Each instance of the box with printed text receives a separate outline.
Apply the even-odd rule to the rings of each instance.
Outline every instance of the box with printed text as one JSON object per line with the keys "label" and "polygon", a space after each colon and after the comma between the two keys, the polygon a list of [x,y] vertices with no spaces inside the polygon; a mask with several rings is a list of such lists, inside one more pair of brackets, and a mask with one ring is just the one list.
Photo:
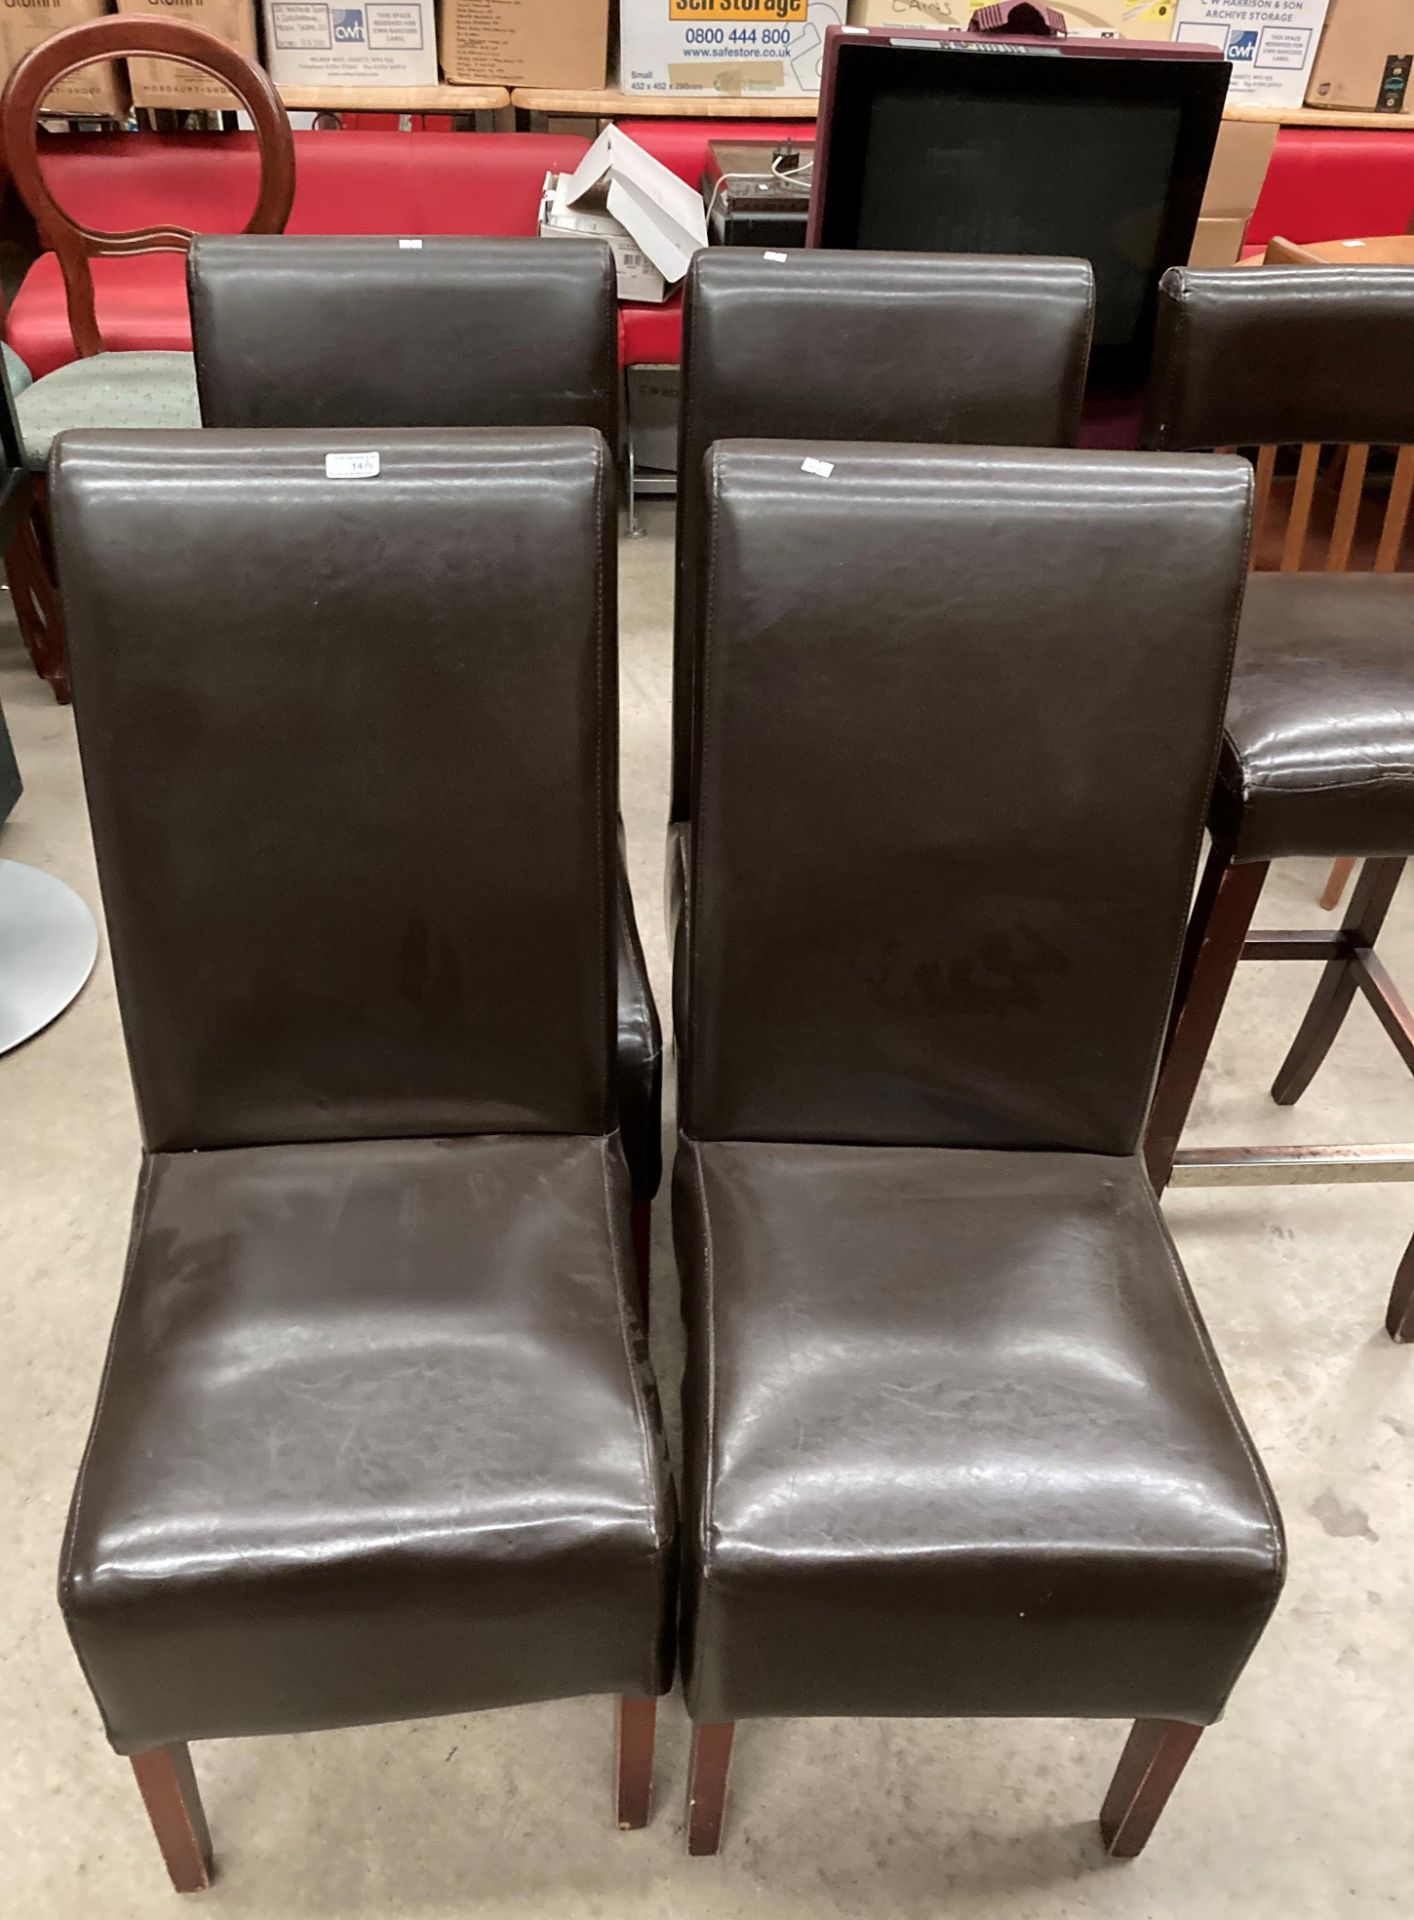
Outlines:
{"label": "box with printed text", "polygon": [[[226,87],[205,73],[170,60],[153,57],[130,57],[126,63],[134,106],[183,111],[234,111],[239,103]],[[254,63],[258,57],[254,0],[117,0],[119,12],[178,20],[214,34]]]}
{"label": "box with printed text", "polygon": [[291,86],[403,87],[436,85],[438,80],[436,41],[436,0],[361,0],[360,4],[334,5],[325,0],[263,0],[267,67],[277,84]]}
{"label": "box with printed text", "polygon": [[1414,113],[1414,0],[1332,0],[1306,95],[1307,106],[1405,115]]}
{"label": "box with printed text", "polygon": [[[1069,35],[1084,37],[1121,37],[1150,41],[1164,40],[1170,36],[1175,0],[1049,0],[1065,18]],[[982,0],[848,0],[848,24],[877,28],[891,27],[965,30]]]}
{"label": "box with printed text", "polygon": [[[0,81],[4,80],[19,60],[35,46],[64,29],[90,22],[111,11],[108,0],[11,0],[5,0],[0,15]],[[45,111],[58,115],[123,118],[129,107],[124,71],[120,63],[112,61],[87,65],[61,80],[46,98]]]}
{"label": "box with printed text", "polygon": [[1329,0],[1176,0],[1173,37],[1176,42],[1216,44],[1232,65],[1229,96],[1233,102],[1278,108],[1299,107],[1303,103]]}
{"label": "box with printed text", "polygon": [[447,79],[451,82],[573,90],[602,89],[606,75],[609,29],[609,0],[440,0],[440,61]]}
{"label": "box with printed text", "polygon": [[826,28],[846,24],[847,0],[620,0],[620,87],[627,93],[695,92],[734,95],[808,95],[818,92]]}

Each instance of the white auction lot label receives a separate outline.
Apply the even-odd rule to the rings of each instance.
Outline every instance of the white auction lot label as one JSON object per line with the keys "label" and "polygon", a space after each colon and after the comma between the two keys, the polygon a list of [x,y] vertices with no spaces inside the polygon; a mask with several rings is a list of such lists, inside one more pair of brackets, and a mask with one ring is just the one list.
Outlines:
{"label": "white auction lot label", "polygon": [[336,478],[364,478],[378,476],[380,469],[380,455],[375,451],[359,451],[361,452],[330,453],[325,456],[325,477]]}

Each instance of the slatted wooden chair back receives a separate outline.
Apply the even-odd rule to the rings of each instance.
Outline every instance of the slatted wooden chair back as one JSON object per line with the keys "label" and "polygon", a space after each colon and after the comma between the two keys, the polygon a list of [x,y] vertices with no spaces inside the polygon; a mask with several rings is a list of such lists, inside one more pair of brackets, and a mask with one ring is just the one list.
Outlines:
{"label": "slatted wooden chair back", "polygon": [[1266,444],[1253,449],[1222,449],[1251,453],[1256,469],[1252,555],[1253,569],[1287,572],[1363,570],[1389,574],[1414,564],[1408,552],[1411,501],[1414,497],[1414,445],[1305,443],[1289,446]]}

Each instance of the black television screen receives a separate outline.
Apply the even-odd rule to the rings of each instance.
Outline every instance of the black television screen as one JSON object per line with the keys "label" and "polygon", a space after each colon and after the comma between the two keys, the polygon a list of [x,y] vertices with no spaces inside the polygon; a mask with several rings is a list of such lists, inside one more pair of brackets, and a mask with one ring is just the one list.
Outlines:
{"label": "black television screen", "polygon": [[1158,277],[1188,257],[1226,92],[1228,63],[1159,46],[1124,55],[1114,42],[1023,43],[874,36],[840,37],[821,110],[811,237],[818,246],[913,251],[1077,256],[1091,260],[1097,282],[1094,370],[1100,385],[1130,385],[1146,374]]}

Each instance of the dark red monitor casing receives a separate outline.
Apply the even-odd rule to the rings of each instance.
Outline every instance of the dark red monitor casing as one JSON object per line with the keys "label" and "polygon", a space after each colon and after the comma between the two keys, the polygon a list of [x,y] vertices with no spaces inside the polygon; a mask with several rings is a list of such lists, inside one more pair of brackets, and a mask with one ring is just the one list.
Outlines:
{"label": "dark red monitor casing", "polygon": [[981,59],[1010,50],[1035,50],[1044,55],[1112,59],[1162,59],[1172,61],[1222,61],[1225,56],[1217,46],[1201,43],[1147,42],[1116,38],[1077,36],[1046,38],[1038,36],[975,34],[964,31],[899,28],[869,29],[833,26],[826,29],[807,243],[818,247],[831,145],[830,132],[840,53],[856,47],[893,47],[905,42],[944,43],[951,48],[968,47]]}

